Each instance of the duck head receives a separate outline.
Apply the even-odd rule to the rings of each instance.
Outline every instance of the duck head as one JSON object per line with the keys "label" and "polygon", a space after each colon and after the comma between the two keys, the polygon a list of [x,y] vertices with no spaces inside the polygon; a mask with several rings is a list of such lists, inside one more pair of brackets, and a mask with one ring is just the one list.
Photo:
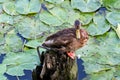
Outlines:
{"label": "duck head", "polygon": [[74,24],[74,26],[76,30],[76,38],[79,39],[81,38],[80,32],[80,28],[81,24],[79,20],[76,20]]}

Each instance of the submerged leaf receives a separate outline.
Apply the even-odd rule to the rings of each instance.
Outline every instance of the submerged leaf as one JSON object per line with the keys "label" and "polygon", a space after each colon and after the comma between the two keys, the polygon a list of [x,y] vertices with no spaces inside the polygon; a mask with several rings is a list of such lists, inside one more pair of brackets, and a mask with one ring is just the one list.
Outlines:
{"label": "submerged leaf", "polygon": [[78,9],[83,12],[91,12],[95,11],[99,8],[100,8],[101,5],[99,0],[71,0],[71,3],[72,7]]}

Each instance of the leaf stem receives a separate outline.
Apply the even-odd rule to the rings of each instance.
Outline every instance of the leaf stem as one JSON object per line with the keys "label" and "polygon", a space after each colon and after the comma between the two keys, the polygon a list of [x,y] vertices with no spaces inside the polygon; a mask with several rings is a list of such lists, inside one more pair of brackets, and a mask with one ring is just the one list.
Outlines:
{"label": "leaf stem", "polygon": [[16,76],[17,80],[20,80],[18,76]]}

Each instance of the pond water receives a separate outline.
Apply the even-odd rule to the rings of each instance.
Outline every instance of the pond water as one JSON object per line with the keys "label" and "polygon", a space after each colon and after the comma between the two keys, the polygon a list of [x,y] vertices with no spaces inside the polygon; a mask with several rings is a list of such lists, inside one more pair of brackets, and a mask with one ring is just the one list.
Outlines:
{"label": "pond water", "polygon": [[[17,76],[19,77],[9,75],[5,73],[4,75],[9,79],[7,80],[18,80],[17,78],[19,78],[19,80],[27,80],[32,80],[32,71],[28,70],[24,70],[25,75],[23,76]],[[83,61],[81,59],[77,59],[78,69],[78,80],[81,80],[86,77],[86,74],[84,70],[84,66],[82,65]],[[1,54],[0,57],[0,64],[1,64],[5,56],[5,54]]]}

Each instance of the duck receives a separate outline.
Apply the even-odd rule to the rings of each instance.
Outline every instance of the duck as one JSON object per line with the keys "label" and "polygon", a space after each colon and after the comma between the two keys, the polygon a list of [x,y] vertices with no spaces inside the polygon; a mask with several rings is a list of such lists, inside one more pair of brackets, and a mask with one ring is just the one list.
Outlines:
{"label": "duck", "polygon": [[87,42],[89,38],[87,31],[83,29],[81,29],[81,22],[79,20],[75,20],[74,25],[75,26],[71,28],[67,28],[59,31],[47,37],[45,41],[42,45],[42,46],[50,49],[53,50],[65,52],[70,58],[75,59],[76,55],[75,56],[75,51],[84,46]]}

